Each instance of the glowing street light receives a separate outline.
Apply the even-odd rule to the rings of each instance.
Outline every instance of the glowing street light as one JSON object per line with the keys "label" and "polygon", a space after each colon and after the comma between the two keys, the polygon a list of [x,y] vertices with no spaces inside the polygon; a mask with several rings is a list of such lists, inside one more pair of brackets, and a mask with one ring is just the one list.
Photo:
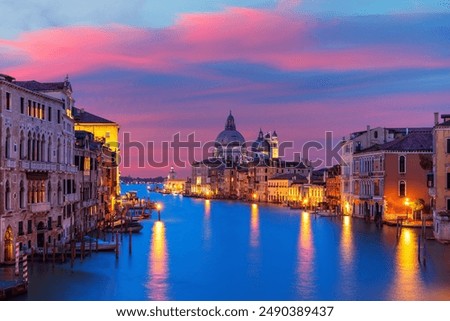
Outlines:
{"label": "glowing street light", "polygon": [[158,221],[160,221],[160,214],[162,207],[161,203],[157,203],[156,207],[158,212]]}
{"label": "glowing street light", "polygon": [[406,219],[408,219],[408,215],[409,211],[408,208],[410,205],[411,204],[409,198],[406,198],[404,204],[406,207]]}

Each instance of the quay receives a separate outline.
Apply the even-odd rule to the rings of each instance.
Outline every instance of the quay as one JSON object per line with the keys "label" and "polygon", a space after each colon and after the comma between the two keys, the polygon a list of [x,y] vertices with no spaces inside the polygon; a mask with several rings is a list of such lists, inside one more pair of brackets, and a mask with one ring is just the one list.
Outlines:
{"label": "quay", "polygon": [[15,275],[15,268],[12,264],[11,266],[0,266],[0,300],[8,300],[20,295],[27,293],[28,289],[28,285],[23,278]]}

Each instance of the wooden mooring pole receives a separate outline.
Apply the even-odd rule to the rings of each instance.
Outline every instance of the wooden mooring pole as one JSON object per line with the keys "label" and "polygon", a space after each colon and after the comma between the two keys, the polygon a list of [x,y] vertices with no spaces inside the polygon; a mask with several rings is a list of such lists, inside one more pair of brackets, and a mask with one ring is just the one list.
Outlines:
{"label": "wooden mooring pole", "polygon": [[119,243],[118,245],[119,241],[118,233],[117,231],[115,236],[116,246],[115,252],[116,256],[116,259],[120,258],[119,257]]}

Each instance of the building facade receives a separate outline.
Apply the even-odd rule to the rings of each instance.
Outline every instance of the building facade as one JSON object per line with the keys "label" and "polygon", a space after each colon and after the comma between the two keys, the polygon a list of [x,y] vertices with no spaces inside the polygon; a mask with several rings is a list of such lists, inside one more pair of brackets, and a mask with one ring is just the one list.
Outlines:
{"label": "building facade", "polygon": [[54,83],[39,83],[35,81],[17,81],[10,76],[0,75],[0,138],[1,142],[0,161],[0,263],[14,261],[14,247],[16,243],[23,249],[42,249],[50,245],[61,244],[69,237],[70,233],[72,216],[76,201],[74,194],[75,178],[77,170],[73,163],[74,127],[71,112],[74,102],[70,83],[67,78],[64,82]]}
{"label": "building facade", "polygon": [[433,165],[432,176],[429,180],[429,194],[433,201],[433,228],[434,234],[437,240],[445,242],[450,242],[450,115],[446,114],[441,116],[442,122],[439,121],[439,115],[435,113],[435,125],[433,129]]}
{"label": "building facade", "polygon": [[432,143],[431,128],[420,130],[416,129],[390,142],[379,145],[374,145],[353,154],[351,192],[353,215],[374,220],[394,220],[399,216],[411,219],[419,219],[417,211],[421,202],[422,210],[429,211],[430,203],[426,181],[427,175],[431,168],[426,164],[430,162],[432,155]]}

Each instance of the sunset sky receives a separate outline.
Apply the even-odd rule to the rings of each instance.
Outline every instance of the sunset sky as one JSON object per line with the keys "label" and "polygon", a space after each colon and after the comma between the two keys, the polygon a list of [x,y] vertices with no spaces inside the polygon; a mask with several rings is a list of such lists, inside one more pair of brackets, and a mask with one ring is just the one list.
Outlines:
{"label": "sunset sky", "polygon": [[[13,1],[0,1],[0,73],[8,74],[19,80],[62,81],[68,73],[73,88],[76,106],[119,123],[121,127],[121,134],[130,133],[132,141],[170,141],[178,131],[182,138],[193,132],[200,141],[213,140],[223,128],[230,109],[235,117],[237,128],[247,140],[255,139],[261,127],[263,131],[276,130],[281,141],[293,141],[298,151],[307,140],[323,141],[326,131],[333,131],[335,139],[370,126],[406,127],[433,126],[433,112],[450,113],[450,0],[410,1],[381,0],[377,1],[353,0],[254,1],[248,0],[205,1],[192,0],[86,1]],[[122,168],[122,175],[154,176],[167,174],[167,168],[147,168]],[[189,175],[189,169],[177,169],[181,176]]]}

